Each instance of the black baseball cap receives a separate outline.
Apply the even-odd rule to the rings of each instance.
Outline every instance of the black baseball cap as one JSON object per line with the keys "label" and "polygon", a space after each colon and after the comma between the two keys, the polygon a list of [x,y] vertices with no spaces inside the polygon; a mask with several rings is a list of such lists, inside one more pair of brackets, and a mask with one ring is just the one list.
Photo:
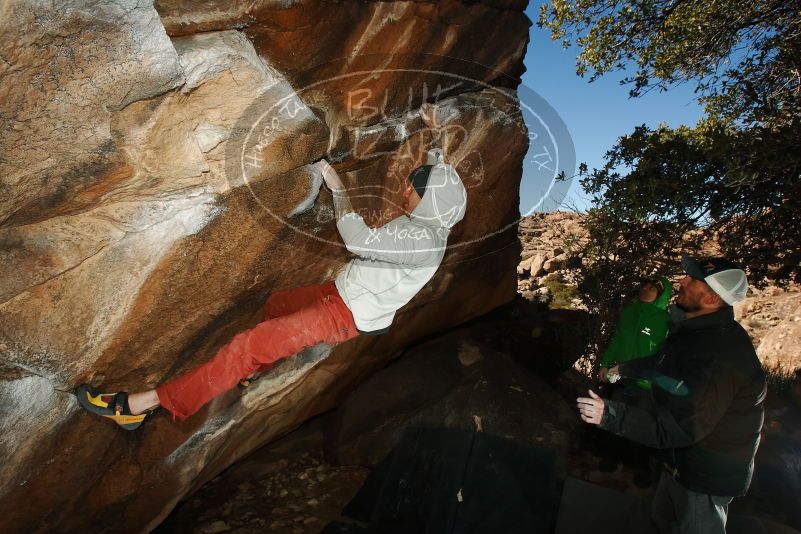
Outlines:
{"label": "black baseball cap", "polygon": [[433,165],[424,165],[419,167],[418,167],[411,172],[408,178],[409,181],[421,198],[423,197],[428,183]]}
{"label": "black baseball cap", "polygon": [[440,163],[444,163],[444,154],[442,148],[434,148],[427,151],[426,156],[426,164],[416,168],[410,174],[408,179],[420,197],[422,198],[426,190],[432,169],[436,165]]}

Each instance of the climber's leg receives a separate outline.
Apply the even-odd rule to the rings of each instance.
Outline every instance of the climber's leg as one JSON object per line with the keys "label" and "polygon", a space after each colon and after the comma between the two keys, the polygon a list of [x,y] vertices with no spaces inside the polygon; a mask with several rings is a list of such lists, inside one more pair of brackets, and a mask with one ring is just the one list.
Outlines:
{"label": "climber's leg", "polygon": [[[319,294],[327,284],[322,285],[317,285],[307,286],[274,292],[268,296],[265,302],[262,321],[292,314],[302,309],[313,305]],[[273,364],[271,363],[261,366],[250,375],[239,380],[239,387],[244,389],[250,386],[261,374],[269,371]]]}
{"label": "climber's leg", "polygon": [[[266,299],[263,311],[262,321],[294,313],[308,306],[312,305],[321,289],[322,285],[314,285],[273,292]],[[268,364],[262,366],[247,377],[243,378],[239,381],[240,388],[247,388],[257,379],[259,375],[270,370],[273,364]]]}
{"label": "climber's leg", "polygon": [[156,390],[150,390],[145,392],[129,394],[128,398],[128,402],[130,410],[132,414],[140,414],[146,411],[154,409],[160,405],[159,399]]}
{"label": "climber's leg", "polygon": [[350,339],[358,335],[351,313],[340,297],[333,283],[316,287],[316,295],[306,307],[288,315],[267,320],[250,329],[235,336],[232,341],[220,349],[212,360],[158,387],[156,391],[161,405],[180,418],[185,418],[193,414],[211,399],[234,387],[240,379],[248,376],[260,368],[321,342],[336,343]]}
{"label": "climber's leg", "polygon": [[313,304],[322,290],[330,284],[315,285],[289,289],[275,292],[269,295],[265,302],[262,321],[294,313]]}

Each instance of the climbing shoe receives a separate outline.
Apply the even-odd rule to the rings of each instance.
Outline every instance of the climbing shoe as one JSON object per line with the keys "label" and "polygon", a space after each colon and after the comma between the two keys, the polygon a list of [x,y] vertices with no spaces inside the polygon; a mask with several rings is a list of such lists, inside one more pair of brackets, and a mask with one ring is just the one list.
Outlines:
{"label": "climbing shoe", "polygon": [[128,395],[126,392],[110,393],[103,393],[90,386],[89,384],[83,384],[77,388],[74,392],[81,406],[87,411],[100,416],[110,419],[126,430],[134,430],[141,426],[146,416],[152,412],[150,411],[137,415],[132,415],[128,403]]}

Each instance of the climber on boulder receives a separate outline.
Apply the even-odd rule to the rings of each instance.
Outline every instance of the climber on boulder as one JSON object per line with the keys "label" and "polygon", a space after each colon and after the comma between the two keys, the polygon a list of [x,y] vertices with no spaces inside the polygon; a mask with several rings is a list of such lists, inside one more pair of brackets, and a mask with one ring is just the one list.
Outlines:
{"label": "climber on boulder", "polygon": [[389,329],[397,310],[409,302],[434,275],[444,256],[451,228],[463,218],[466,207],[466,190],[454,168],[445,162],[442,149],[428,150],[426,164],[413,170],[402,192],[401,208],[404,214],[377,228],[370,228],[352,207],[346,190],[335,170],[323,159],[314,164],[332,193],[337,227],[347,249],[356,255],[336,278],[328,283],[276,292],[267,298],[262,323],[237,335],[209,361],[149,391],[129,394],[125,392],[106,393],[84,384],[75,389],[80,405],[89,412],[108,418],[129,431],[138,428],[151,411],[161,406],[180,419],[188,418],[211,399],[235,387],[239,381],[269,368],[277,361],[319,343],[340,343],[360,335],[381,335]]}

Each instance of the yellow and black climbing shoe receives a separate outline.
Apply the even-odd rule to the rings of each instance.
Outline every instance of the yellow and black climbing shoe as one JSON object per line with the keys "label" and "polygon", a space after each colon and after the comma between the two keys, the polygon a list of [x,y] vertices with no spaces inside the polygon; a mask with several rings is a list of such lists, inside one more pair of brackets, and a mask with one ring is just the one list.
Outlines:
{"label": "yellow and black climbing shoe", "polygon": [[84,384],[75,389],[75,393],[81,406],[89,412],[110,419],[126,430],[135,430],[142,424],[145,418],[151,412],[147,412],[137,415],[132,415],[128,403],[128,395],[126,392],[110,393],[103,393],[90,386],[89,384]]}

